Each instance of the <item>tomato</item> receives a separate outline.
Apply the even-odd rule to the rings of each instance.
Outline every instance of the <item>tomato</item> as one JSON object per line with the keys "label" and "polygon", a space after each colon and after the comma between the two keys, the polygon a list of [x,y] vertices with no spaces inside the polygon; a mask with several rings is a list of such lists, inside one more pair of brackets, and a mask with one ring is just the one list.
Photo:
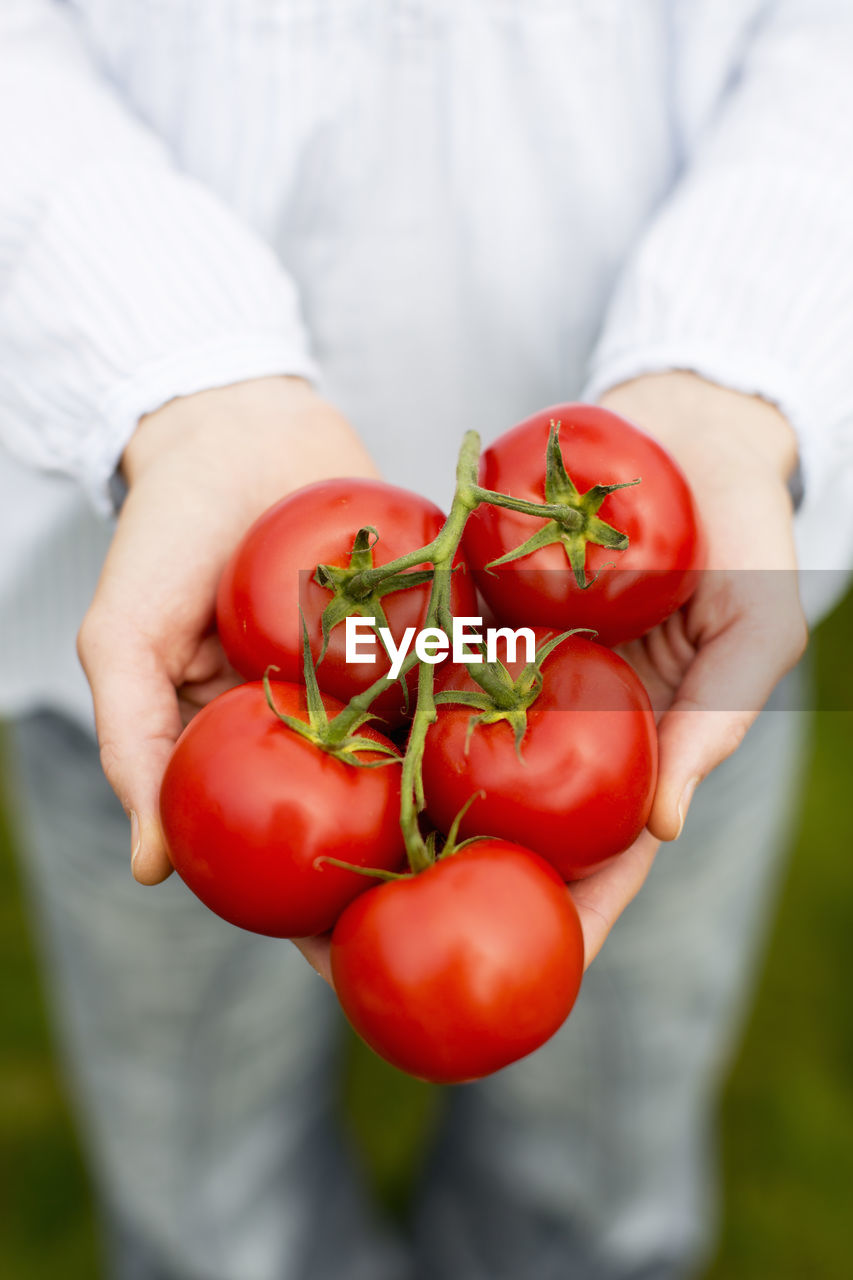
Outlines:
{"label": "tomato", "polygon": [[[302,672],[301,605],[308,631],[315,664],[322,651],[321,615],[334,596],[312,579],[318,564],[348,567],[356,535],[361,527],[372,527],[379,536],[370,554],[376,567],[430,543],[445,520],[437,506],[416,494],[375,480],[332,479],[298,490],[269,509],[248,531],[223,573],[218,590],[217,621],[220,638],[231,664],[247,679],[260,679],[270,663],[279,667],[281,679],[298,682]],[[327,651],[317,668],[319,686],[345,702],[388,671],[390,661],[377,640],[375,664],[345,662],[345,627],[342,622],[332,630]],[[429,582],[384,595],[378,601],[397,644],[409,626],[420,630],[425,623],[430,587]],[[460,553],[452,581],[451,606],[455,614],[477,615],[474,585]],[[393,726],[402,722],[404,699],[400,685],[394,685],[376,700],[371,709]],[[417,674],[412,672],[410,688],[414,694]],[[378,616],[372,605],[361,612]]]}
{"label": "tomato", "polygon": [[[615,653],[582,637],[572,636],[561,642],[542,663],[542,690],[527,712],[527,727],[517,753],[513,728],[506,720],[470,726],[477,712],[462,704],[443,704],[427,734],[423,762],[423,777],[427,811],[433,822],[444,832],[469,799],[480,791],[461,821],[461,835],[485,834],[523,843],[550,861],[566,881],[584,877],[627,848],[645,827],[653,800],[657,771],[657,735],[650,702],[641,681],[629,665]],[[437,676],[436,689],[478,689],[467,668],[448,664]],[[522,648],[516,661],[505,664],[515,678],[524,667]]]}
{"label": "tomato", "polygon": [[463,545],[480,591],[502,621],[519,625],[540,624],[562,630],[574,627],[594,627],[601,643],[612,645],[641,636],[682,606],[695,588],[705,557],[705,538],[687,480],[673,458],[650,437],[614,413],[596,406],[569,404],[543,410],[502,435],[481,457],[480,484],[528,501],[545,502],[545,459],[551,421],[560,423],[559,443],[566,472],[581,495],[597,484],[625,483],[639,478],[640,483],[606,495],[597,510],[598,519],[630,539],[625,551],[589,542],[579,552],[589,585],[580,588],[569,563],[568,544],[552,543],[490,571],[484,567],[524,543],[546,523],[536,516],[482,505],[467,523]]}
{"label": "tomato", "polygon": [[[395,869],[405,860],[399,824],[400,766],[396,763],[365,769],[334,758],[281,722],[267,704],[262,683],[248,683],[222,694],[198,713],[183,732],[170,759],[161,788],[161,818],[172,862],[186,884],[212,911],[242,928],[273,936],[307,936],[329,930],[348,901],[374,883],[370,878],[315,860],[324,855],[359,865]],[[278,710],[307,722],[304,689],[296,685],[273,683],[273,696]],[[335,698],[322,697],[329,718],[341,708]],[[359,734],[386,746],[383,736],[366,726]],[[380,753],[364,752],[361,759],[380,759]]]}
{"label": "tomato", "polygon": [[561,1026],[574,1004],[583,971],[583,939],[577,912],[567,890],[551,867],[527,849],[504,841],[482,840],[465,847],[415,876],[385,883],[353,902],[341,916],[332,935],[331,962],[335,987],[343,1009],[355,1030],[383,1058],[410,1074],[439,1083],[458,1083],[484,1076],[535,1050]]}

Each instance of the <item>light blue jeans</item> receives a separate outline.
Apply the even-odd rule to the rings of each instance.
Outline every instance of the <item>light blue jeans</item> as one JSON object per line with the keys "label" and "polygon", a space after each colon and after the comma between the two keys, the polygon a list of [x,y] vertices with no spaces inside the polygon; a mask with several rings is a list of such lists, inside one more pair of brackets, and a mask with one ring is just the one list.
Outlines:
{"label": "light blue jeans", "polygon": [[447,1091],[445,1114],[423,1185],[411,1240],[396,1239],[371,1209],[336,1124],[336,1053],[343,1023],[333,996],[289,944],[242,933],[207,913],[176,877],[152,891],[135,885],[128,871],[128,824],[100,773],[95,746],[85,733],[51,714],[32,717],[12,728],[12,766],[21,817],[21,840],[62,1051],[111,1238],[109,1274],[117,1280],[493,1280],[670,1280],[695,1274],[714,1236],[713,1124],[716,1094],[737,1030],[790,827],[808,720],[795,706],[801,682],[789,677],[737,753],[698,790],[682,840],[662,849],[643,892],[625,913],[586,978],[577,1007],[562,1031],[537,1054],[481,1083]]}

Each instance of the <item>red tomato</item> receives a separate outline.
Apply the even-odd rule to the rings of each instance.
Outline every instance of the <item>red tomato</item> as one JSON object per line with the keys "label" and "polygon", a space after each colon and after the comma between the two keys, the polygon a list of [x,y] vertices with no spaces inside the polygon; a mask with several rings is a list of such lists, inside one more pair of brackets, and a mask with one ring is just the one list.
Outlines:
{"label": "red tomato", "polygon": [[[527,714],[527,727],[518,756],[512,727],[506,720],[476,725],[468,737],[471,718],[479,713],[462,704],[442,704],[426,738],[423,768],[427,813],[440,829],[446,831],[456,815],[476,792],[485,792],[468,809],[459,828],[463,836],[483,834],[521,842],[549,860],[566,880],[581,878],[626,849],[645,827],[653,800],[657,771],[657,738],[652,709],[642,683],[626,662],[610,650],[575,635],[561,642],[542,665],[542,690]],[[437,676],[436,689],[478,689],[465,667],[447,665]],[[515,677],[524,667],[522,647],[517,661],[505,664]]]}
{"label": "red tomato", "polygon": [[[298,682],[302,679],[302,637],[300,604],[304,613],[315,664],[322,650],[321,614],[333,597],[330,591],[312,580],[318,564],[348,567],[356,534],[361,527],[373,526],[379,536],[371,554],[376,567],[429,543],[439,531],[445,518],[435,505],[417,494],[373,480],[332,479],[298,490],[269,509],[251,527],[223,572],[217,599],[217,625],[224,649],[233,666],[247,679],[260,679],[270,663],[279,667],[281,679]],[[375,664],[345,662],[345,623],[334,627],[325,657],[316,669],[319,686],[345,702],[388,671],[390,662],[377,640]],[[409,626],[420,630],[425,623],[430,587],[427,583],[385,595],[380,602],[396,644]],[[465,615],[477,615],[475,588],[460,553],[452,586],[452,611]],[[375,701],[372,710],[393,726],[403,721],[403,696],[397,684]],[[410,687],[414,693],[418,673],[413,671]]]}
{"label": "red tomato", "polygon": [[565,887],[550,866],[524,848],[503,841],[482,840],[460,850],[418,875],[381,885],[352,903],[339,919],[332,936],[331,959],[334,982],[343,1010],[356,1031],[383,1058],[410,1074],[439,1083],[457,1083],[484,1076],[535,1050],[561,1026],[576,999],[583,970],[583,939],[577,912]]}
{"label": "red tomato", "polygon": [[641,479],[636,486],[620,489],[603,498],[598,518],[630,538],[626,551],[587,543],[585,565],[588,581],[598,575],[585,589],[578,586],[563,545],[554,543],[488,572],[484,566],[524,543],[546,523],[537,517],[489,506],[480,507],[469,520],[464,537],[465,552],[481,592],[502,621],[520,625],[540,624],[562,630],[574,627],[594,627],[601,643],[612,645],[643,635],[683,605],[694,589],[705,558],[705,542],[700,520],[685,476],[670,455],[650,437],[614,413],[596,406],[569,404],[543,410],[502,435],[482,456],[480,484],[528,501],[545,502],[545,457],[551,421],[560,422],[560,447],[566,471],[581,495],[597,484],[612,484]]}
{"label": "red tomato", "polygon": [[[262,683],[249,683],[222,694],[198,713],[181,735],[166,770],[161,789],[161,818],[172,862],[186,884],[212,910],[233,924],[255,932],[280,937],[313,935],[330,929],[347,902],[374,883],[369,877],[314,861],[323,854],[363,866],[397,869],[405,859],[399,824],[400,766],[394,762],[377,768],[360,768],[330,756],[282,723],[268,707]],[[277,708],[307,722],[303,688],[277,682],[271,686]],[[330,718],[342,707],[334,698],[322,697]],[[358,733],[386,746],[383,736],[366,726]],[[364,760],[381,758],[365,751]]]}

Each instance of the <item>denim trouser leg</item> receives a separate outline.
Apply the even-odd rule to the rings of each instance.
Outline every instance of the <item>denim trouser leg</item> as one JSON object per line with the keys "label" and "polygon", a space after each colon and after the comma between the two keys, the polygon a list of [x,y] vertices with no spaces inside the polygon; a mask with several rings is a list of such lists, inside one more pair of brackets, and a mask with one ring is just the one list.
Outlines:
{"label": "denim trouser leg", "polygon": [[737,753],[699,788],[682,839],[661,849],[649,881],[618,923],[586,977],[577,1006],[562,1031],[535,1055],[484,1081],[456,1090],[438,1150],[422,1193],[418,1237],[422,1280],[668,1280],[693,1275],[714,1237],[713,1122],[720,1072],[727,1063],[769,911],[796,798],[808,721],[804,712],[785,708],[799,697],[797,676],[785,683]]}
{"label": "denim trouser leg", "polygon": [[[61,1033],[99,1188],[111,1211],[115,1280],[394,1280],[406,1274],[398,1248],[373,1223],[335,1130],[333,1107],[337,1013],[332,996],[288,944],[244,934],[210,916],[175,877],[155,889],[141,889],[128,875],[128,825],[102,778],[91,739],[55,717],[34,717],[13,734],[30,869]],[[418,1200],[417,1256],[423,1280],[671,1280],[690,1275],[708,1242],[713,1220],[708,1139],[719,1072],[732,1044],[786,837],[800,768],[804,716],[782,708],[797,690],[790,680],[736,755],[698,790],[682,840],[661,851],[648,884],[620,921],[588,975],[577,1006],[563,1031],[534,1056],[477,1085],[454,1090],[436,1155]]]}
{"label": "denim trouser leg", "polygon": [[136,885],[129,874],[127,821],[103,778],[91,737],[56,716],[44,715],[21,722],[11,733],[12,780],[21,815],[22,847],[50,980],[60,1040],[98,1187],[106,1206],[115,1280],[399,1280],[405,1273],[396,1249],[374,1226],[337,1133],[335,1048],[342,1023],[333,995],[288,942],[251,935],[227,925],[202,907],[176,876],[152,890]]}

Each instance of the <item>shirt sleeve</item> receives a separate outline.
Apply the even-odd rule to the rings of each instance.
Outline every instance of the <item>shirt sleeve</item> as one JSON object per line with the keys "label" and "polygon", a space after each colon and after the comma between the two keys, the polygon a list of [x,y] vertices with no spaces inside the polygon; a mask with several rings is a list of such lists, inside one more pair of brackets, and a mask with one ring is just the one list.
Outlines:
{"label": "shirt sleeve", "polygon": [[74,13],[52,0],[3,0],[0,18],[0,440],[7,450],[32,467],[65,473],[79,481],[100,511],[111,511],[110,482],[125,445],[140,416],[176,396],[272,373],[315,377],[294,285],[267,244],[201,184],[177,170],[163,142],[134,117],[89,58]]}
{"label": "shirt sleeve", "polygon": [[[586,396],[591,399],[620,382],[642,374],[676,368],[690,370],[727,387],[766,398],[781,408],[799,436],[801,469],[806,488],[823,489],[841,455],[853,418],[853,74],[853,7],[848,0],[779,0],[764,5],[716,109],[694,137],[680,178],[632,253],[612,298],[592,361]],[[689,81],[681,86],[683,110],[692,88]]]}

